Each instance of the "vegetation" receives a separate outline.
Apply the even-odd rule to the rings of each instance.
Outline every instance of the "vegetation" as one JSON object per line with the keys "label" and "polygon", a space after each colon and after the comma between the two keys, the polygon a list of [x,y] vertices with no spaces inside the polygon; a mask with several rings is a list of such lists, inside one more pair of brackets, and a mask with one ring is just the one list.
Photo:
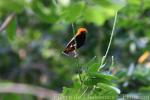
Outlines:
{"label": "vegetation", "polygon": [[[56,100],[60,98],[71,100],[88,100],[95,100],[100,99],[104,100],[129,99],[135,100],[139,99],[146,100],[150,100],[150,59],[149,61],[150,55],[149,46],[150,40],[150,24],[149,20],[150,14],[150,0],[0,0],[0,100],[26,100],[49,99]],[[77,58],[69,57],[62,54],[62,52],[69,39],[71,39],[79,27],[85,27],[88,31],[86,41],[83,47],[79,48],[77,51],[79,54]]]}

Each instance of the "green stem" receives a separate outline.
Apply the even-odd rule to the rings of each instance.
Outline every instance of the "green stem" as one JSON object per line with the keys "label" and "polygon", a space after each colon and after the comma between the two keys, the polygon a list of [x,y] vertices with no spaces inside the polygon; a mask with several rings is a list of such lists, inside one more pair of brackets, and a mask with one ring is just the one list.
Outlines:
{"label": "green stem", "polygon": [[72,25],[73,33],[75,36],[75,28],[73,22]]}
{"label": "green stem", "polygon": [[82,97],[87,91],[89,87],[86,87],[86,88],[83,92],[80,97]]}
{"label": "green stem", "polygon": [[112,30],[111,35],[107,49],[105,54],[102,58],[101,65],[98,69],[99,72],[102,65],[103,65],[105,61],[109,51],[112,41],[113,37],[116,24],[117,18],[117,13],[119,12],[116,11],[113,25],[113,29]]}

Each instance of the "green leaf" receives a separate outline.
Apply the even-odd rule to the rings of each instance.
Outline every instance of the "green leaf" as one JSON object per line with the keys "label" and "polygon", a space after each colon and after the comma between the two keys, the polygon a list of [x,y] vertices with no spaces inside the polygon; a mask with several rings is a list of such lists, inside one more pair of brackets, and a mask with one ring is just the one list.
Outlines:
{"label": "green leaf", "polygon": [[107,7],[111,5],[113,3],[111,1],[107,0],[94,0],[92,1],[96,4],[100,4],[102,6],[107,6]]}
{"label": "green leaf", "polygon": [[136,5],[140,5],[141,3],[141,1],[139,0],[127,0],[128,4]]}
{"label": "green leaf", "polygon": [[91,77],[94,77],[100,79],[115,80],[117,80],[117,77],[114,76],[109,74],[102,73],[96,72],[98,73],[89,73],[87,74]]}
{"label": "green leaf", "polygon": [[106,65],[105,64],[101,66],[100,65],[99,61],[95,58],[97,57],[95,55],[89,62],[84,65],[84,66],[87,70],[87,72],[97,72],[99,67],[102,68]]}
{"label": "green leaf", "polygon": [[104,15],[103,11],[104,9],[102,7],[98,6],[87,6],[84,12],[84,15],[83,16],[85,21],[89,23],[93,23],[97,25],[102,25],[105,21],[107,19],[107,15]]}
{"label": "green leaf", "polygon": [[25,5],[27,5],[27,1],[23,0],[0,0],[0,11],[7,11],[12,12],[10,11],[15,12],[21,12],[24,8]]}
{"label": "green leaf", "polygon": [[83,2],[79,2],[75,3],[69,6],[70,7],[62,8],[62,14],[61,15],[62,19],[64,19],[69,22],[73,22],[82,15],[82,12],[85,6],[85,3]]}
{"label": "green leaf", "polygon": [[94,63],[90,66],[89,67],[88,72],[97,72],[99,67],[100,67],[100,63]]}
{"label": "green leaf", "polygon": [[[106,95],[113,95],[120,94],[120,90],[117,88],[113,86],[108,85],[103,83],[99,83],[97,86],[97,88],[101,88],[104,92],[101,92],[101,94]],[[106,93],[106,91],[107,91],[107,92]]]}
{"label": "green leaf", "polygon": [[145,86],[144,88],[144,86],[140,88],[139,91],[142,92],[150,92],[150,86]]}
{"label": "green leaf", "polygon": [[76,95],[80,95],[78,94],[81,87],[81,85],[77,83],[74,83],[73,87],[69,88],[65,87],[63,87],[63,90],[62,95],[70,95],[68,96],[74,95],[72,96]]}
{"label": "green leaf", "polygon": [[[146,9],[148,8],[149,10],[150,6],[150,1],[148,0],[144,0],[143,4],[144,2],[143,8]],[[141,2],[142,2],[142,1],[141,0]],[[140,4],[141,4],[141,3],[140,2]]]}
{"label": "green leaf", "polygon": [[120,90],[117,88],[113,86],[102,83],[100,83],[96,85],[94,89],[92,89],[91,94],[91,96],[98,98],[95,100],[106,100],[104,99],[111,100],[116,100],[118,94],[120,94]]}
{"label": "green leaf", "polygon": [[96,72],[94,73],[87,73],[87,77],[85,79],[84,84],[89,86],[96,85],[98,83],[105,83],[111,85],[112,85],[112,81],[118,80],[117,79],[115,76],[107,74],[103,74]]}
{"label": "green leaf", "polygon": [[6,29],[8,39],[11,41],[13,40],[16,34],[16,19],[13,19],[9,24]]}
{"label": "green leaf", "polygon": [[113,86],[102,83],[100,83],[96,85],[95,89],[92,90],[91,93],[93,96],[98,96],[100,100],[102,99],[103,100],[105,97],[105,100],[107,96],[107,100],[116,100],[117,95],[120,94],[120,90],[117,88]]}
{"label": "green leaf", "polygon": [[116,11],[117,11],[126,5],[126,2],[122,0],[93,0],[94,3],[100,5],[98,6],[102,6],[108,9],[112,9]]}
{"label": "green leaf", "polygon": [[87,62],[84,66],[88,68],[94,64],[95,63],[97,63],[96,56],[94,56],[91,60]]}
{"label": "green leaf", "polygon": [[37,16],[40,20],[45,22],[48,23],[57,21],[58,19],[57,15],[56,15],[54,10],[56,9],[52,7],[46,7],[41,3],[43,2],[38,1],[34,0],[36,1],[33,1],[32,5],[32,9],[35,14],[36,16],[37,14]]}
{"label": "green leaf", "polygon": [[15,94],[11,94],[13,93],[9,94],[2,95],[2,100],[22,100],[21,95]]}
{"label": "green leaf", "polygon": [[[91,86],[95,85],[100,82],[100,80],[94,77],[88,77],[83,83],[86,85],[91,87]],[[108,81],[107,80],[107,82],[108,82]]]}

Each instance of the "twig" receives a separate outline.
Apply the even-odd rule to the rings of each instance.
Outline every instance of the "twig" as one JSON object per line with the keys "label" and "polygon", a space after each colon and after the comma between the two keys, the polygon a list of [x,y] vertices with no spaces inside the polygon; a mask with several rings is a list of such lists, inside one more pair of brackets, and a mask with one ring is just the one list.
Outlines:
{"label": "twig", "polygon": [[81,97],[85,94],[89,87],[86,87],[86,88],[80,96]]}
{"label": "twig", "polygon": [[[111,35],[107,49],[105,54],[102,58],[101,65],[103,65],[105,61],[109,51],[112,41],[113,37],[116,24],[117,17],[117,13],[119,12],[116,11],[114,20],[113,27],[111,34]],[[101,67],[99,67],[98,70],[99,71]]]}
{"label": "twig", "polygon": [[7,16],[7,17],[0,27],[0,32],[2,32],[9,24],[15,16],[15,13],[11,13],[11,14]]}
{"label": "twig", "polygon": [[41,87],[33,86],[25,84],[13,83],[0,82],[0,93],[10,93],[25,94],[30,94],[36,96],[40,98],[50,99],[51,100],[52,99],[53,100],[53,99],[58,97],[58,93],[54,91],[46,89]]}

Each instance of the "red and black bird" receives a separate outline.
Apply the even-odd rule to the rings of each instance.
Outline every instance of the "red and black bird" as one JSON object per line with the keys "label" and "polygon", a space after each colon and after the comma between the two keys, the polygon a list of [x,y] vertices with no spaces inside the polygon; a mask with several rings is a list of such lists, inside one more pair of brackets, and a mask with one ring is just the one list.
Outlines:
{"label": "red and black bird", "polygon": [[79,28],[77,32],[73,38],[69,41],[64,50],[63,53],[64,54],[68,56],[70,56],[77,57],[78,53],[77,55],[76,49],[77,49],[84,45],[86,37],[87,29],[83,28]]}

